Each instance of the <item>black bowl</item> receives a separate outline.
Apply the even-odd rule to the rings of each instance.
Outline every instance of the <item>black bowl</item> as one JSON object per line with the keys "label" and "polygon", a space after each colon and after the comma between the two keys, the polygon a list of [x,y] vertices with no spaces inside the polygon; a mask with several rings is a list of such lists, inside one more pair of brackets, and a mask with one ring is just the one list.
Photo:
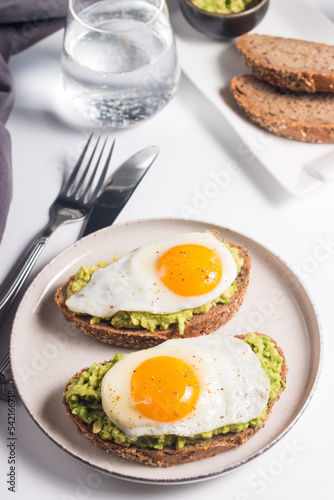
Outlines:
{"label": "black bowl", "polygon": [[268,10],[269,0],[260,0],[258,4],[247,10],[234,14],[221,14],[209,12],[199,8],[192,4],[190,0],[179,0],[182,12],[187,21],[198,31],[212,38],[220,40],[227,40],[231,38],[237,37],[248,32],[258,25]]}

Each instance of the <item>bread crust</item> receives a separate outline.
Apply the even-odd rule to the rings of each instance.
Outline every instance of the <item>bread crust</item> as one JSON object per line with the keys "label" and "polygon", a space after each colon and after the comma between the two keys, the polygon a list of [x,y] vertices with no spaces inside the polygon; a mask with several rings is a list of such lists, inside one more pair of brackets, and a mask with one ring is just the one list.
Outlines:
{"label": "bread crust", "polygon": [[[298,100],[313,99],[313,103],[310,103],[316,115],[316,109],[315,100],[319,98],[319,103],[330,98],[328,104],[334,112],[334,95],[330,94],[318,94],[314,95],[306,94],[283,94],[278,89],[265,82],[262,82],[252,75],[240,75],[233,78],[231,82],[231,90],[237,102],[249,119],[259,126],[276,135],[290,139],[304,142],[319,143],[330,143],[334,142],[334,124],[325,124],[299,123],[289,118],[284,112],[284,110],[288,111],[289,106],[298,108]],[[270,100],[271,96],[280,98],[285,101],[275,114],[271,117],[265,110],[266,103]],[[256,103],[248,97],[255,94],[251,91],[255,86],[263,88],[262,95],[262,103]]]}
{"label": "bread crust", "polygon": [[[153,466],[164,467],[191,462],[210,457],[238,446],[242,445],[260,429],[264,426],[272,410],[274,403],[280,398],[283,388],[281,387],[277,394],[275,399],[269,402],[266,416],[259,427],[255,428],[250,427],[243,431],[236,433],[231,432],[226,434],[222,434],[209,439],[201,445],[195,445],[187,444],[182,449],[177,450],[170,446],[166,446],[162,450],[158,450],[151,448],[138,448],[132,445],[126,448],[111,441],[103,440],[99,435],[93,434],[91,425],[85,423],[78,417],[71,413],[69,405],[63,395],[63,402],[69,417],[75,424],[79,433],[81,433],[95,445],[103,449],[107,452],[126,459],[144,464]],[[280,355],[283,359],[283,363],[281,373],[281,378],[286,381],[288,370],[286,359],[282,350],[273,339],[266,335],[265,336],[271,339]],[[79,378],[83,372],[89,368],[85,368],[74,375],[73,378]],[[237,335],[236,338],[244,339],[247,335]],[[65,387],[65,393],[69,384],[69,382]],[[256,335],[264,335],[257,332]]]}
{"label": "bread crust", "polygon": [[[55,296],[55,300],[65,319],[87,335],[102,342],[119,346],[131,348],[147,348],[152,347],[172,338],[180,338],[179,329],[177,324],[171,326],[165,330],[156,329],[153,333],[140,327],[132,329],[120,328],[114,328],[108,321],[102,320],[98,324],[90,325],[89,317],[83,316],[75,315],[66,307],[65,303],[67,296],[67,287],[74,278],[73,275],[63,287],[58,288]],[[216,330],[223,324],[229,321],[233,317],[240,307],[246,293],[249,282],[251,263],[251,259],[249,253],[239,245],[227,242],[232,247],[237,248],[239,252],[239,256],[244,258],[244,264],[236,279],[238,285],[238,289],[231,299],[228,304],[218,304],[205,314],[195,314],[185,326],[184,333],[181,338],[195,337],[202,335],[206,335]]]}
{"label": "bread crust", "polygon": [[[295,91],[299,91],[311,93],[320,92],[334,92],[334,71],[319,71],[310,69],[301,71],[279,65],[271,60],[270,51],[270,46],[268,46],[268,54],[265,61],[260,55],[254,53],[254,44],[264,47],[269,42],[279,48],[282,43],[291,45],[291,50],[295,49],[294,57],[298,57],[297,48],[302,48],[304,57],[308,50],[319,51],[319,59],[323,51],[331,51],[334,58],[334,48],[327,45],[293,39],[254,34],[251,35],[247,34],[242,36],[238,39],[236,44],[244,62],[258,79],[268,82],[270,84]],[[282,57],[290,58],[292,54],[286,54],[282,48]],[[328,63],[328,58],[326,61],[326,54],[324,54],[324,63]]]}

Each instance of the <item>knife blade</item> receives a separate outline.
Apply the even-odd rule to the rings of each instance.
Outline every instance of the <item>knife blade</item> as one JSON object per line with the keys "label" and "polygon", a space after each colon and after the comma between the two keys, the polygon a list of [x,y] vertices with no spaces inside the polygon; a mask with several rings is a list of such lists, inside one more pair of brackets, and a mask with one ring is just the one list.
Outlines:
{"label": "knife blade", "polygon": [[138,152],[127,160],[112,174],[111,178],[103,189],[87,218],[80,237],[82,237],[112,224],[123,208],[158,155],[159,149],[155,146],[150,146]]}

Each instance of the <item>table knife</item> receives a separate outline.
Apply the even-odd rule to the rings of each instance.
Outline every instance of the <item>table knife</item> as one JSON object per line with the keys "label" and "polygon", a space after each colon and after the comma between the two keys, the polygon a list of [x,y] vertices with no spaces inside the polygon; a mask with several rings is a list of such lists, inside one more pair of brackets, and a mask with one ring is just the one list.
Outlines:
{"label": "table knife", "polygon": [[150,146],[137,153],[127,160],[114,172],[99,196],[96,202],[90,212],[83,227],[81,237],[85,236],[100,229],[111,225],[119,214],[152,164],[159,153],[159,149],[155,146]]}

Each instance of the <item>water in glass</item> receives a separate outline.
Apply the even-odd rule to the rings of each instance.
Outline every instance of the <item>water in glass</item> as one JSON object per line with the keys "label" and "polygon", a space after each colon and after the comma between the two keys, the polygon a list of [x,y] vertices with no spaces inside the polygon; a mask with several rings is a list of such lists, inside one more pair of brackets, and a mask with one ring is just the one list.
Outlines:
{"label": "water in glass", "polygon": [[[66,93],[77,110],[98,124],[119,127],[125,127],[150,117],[165,106],[174,95],[178,87],[180,72],[177,60],[174,37],[165,7],[161,6],[162,0],[107,0],[88,2],[72,0],[65,33],[62,57],[62,69]],[[79,13],[75,12],[76,2],[83,6]]]}

